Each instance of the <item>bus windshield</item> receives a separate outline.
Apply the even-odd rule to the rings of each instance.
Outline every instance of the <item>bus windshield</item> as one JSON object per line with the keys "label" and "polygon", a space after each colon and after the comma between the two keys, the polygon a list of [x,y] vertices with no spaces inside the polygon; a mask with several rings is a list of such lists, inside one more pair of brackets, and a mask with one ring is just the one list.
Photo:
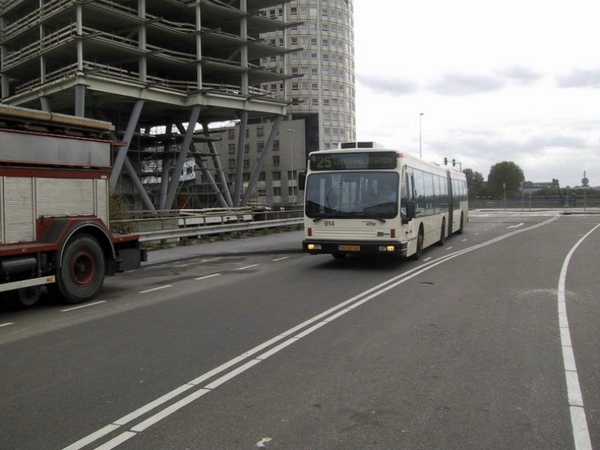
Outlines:
{"label": "bus windshield", "polygon": [[371,218],[381,220],[390,219],[398,216],[399,177],[397,172],[354,171],[356,172],[333,172],[312,173],[307,177],[305,207],[306,216],[313,219],[330,218]]}

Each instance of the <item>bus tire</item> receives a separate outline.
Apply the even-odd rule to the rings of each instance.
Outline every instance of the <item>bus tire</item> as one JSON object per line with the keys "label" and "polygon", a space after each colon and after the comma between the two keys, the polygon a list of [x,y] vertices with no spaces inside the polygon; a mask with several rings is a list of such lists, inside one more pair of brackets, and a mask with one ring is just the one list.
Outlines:
{"label": "bus tire", "polygon": [[420,259],[423,250],[424,238],[424,234],[423,229],[421,226],[419,229],[419,233],[418,233],[416,245],[417,245],[416,251],[411,257],[412,260],[417,261]]}
{"label": "bus tire", "polygon": [[445,218],[443,218],[441,227],[440,238],[437,244],[440,246],[443,246],[445,242],[446,238],[446,225]]}
{"label": "bus tire", "polygon": [[96,239],[89,235],[85,234],[79,234],[67,243],[56,278],[57,287],[62,297],[69,303],[74,304],[86,302],[93,298],[101,288],[104,281],[105,273],[105,257],[102,249]]}
{"label": "bus tire", "polygon": [[459,228],[456,233],[460,235],[461,234],[463,234],[464,220],[464,215],[462,212],[461,214]]}

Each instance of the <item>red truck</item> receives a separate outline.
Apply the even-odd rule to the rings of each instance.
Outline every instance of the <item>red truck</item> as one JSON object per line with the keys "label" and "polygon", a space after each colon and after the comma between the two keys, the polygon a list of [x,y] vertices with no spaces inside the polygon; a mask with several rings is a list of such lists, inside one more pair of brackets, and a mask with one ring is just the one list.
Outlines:
{"label": "red truck", "polygon": [[0,104],[0,296],[16,298],[24,305],[33,305],[40,297],[41,287],[45,285],[50,293],[61,297],[69,303],[80,303],[90,300],[98,293],[106,276],[127,270],[139,268],[146,255],[136,234],[114,235],[109,229],[109,180],[115,143],[106,137],[114,127],[106,122],[4,105]]}

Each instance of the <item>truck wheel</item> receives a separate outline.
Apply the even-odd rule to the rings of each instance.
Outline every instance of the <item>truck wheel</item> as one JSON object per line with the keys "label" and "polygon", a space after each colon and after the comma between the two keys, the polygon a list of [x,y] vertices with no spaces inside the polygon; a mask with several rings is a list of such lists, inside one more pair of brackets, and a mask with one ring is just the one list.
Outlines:
{"label": "truck wheel", "polygon": [[85,302],[93,298],[100,289],[103,283],[105,274],[105,259],[104,254],[96,239],[86,234],[80,234],[68,243],[63,255],[60,269],[57,275],[57,285],[60,292],[67,302],[73,304]]}
{"label": "truck wheel", "polygon": [[39,299],[41,294],[41,290],[39,286],[30,286],[32,287],[22,288],[17,291],[17,297],[20,304],[27,307],[32,306],[37,303]]}

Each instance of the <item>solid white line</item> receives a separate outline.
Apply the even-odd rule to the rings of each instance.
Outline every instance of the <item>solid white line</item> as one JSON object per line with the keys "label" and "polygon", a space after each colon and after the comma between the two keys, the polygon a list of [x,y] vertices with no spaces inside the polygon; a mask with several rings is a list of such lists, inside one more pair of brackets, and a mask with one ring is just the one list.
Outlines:
{"label": "solid white line", "polygon": [[96,301],[98,302],[86,303],[86,304],[70,308],[61,310],[61,312],[68,312],[85,308],[98,305],[107,302],[105,301]]}
{"label": "solid white line", "polygon": [[157,399],[130,413],[113,422],[114,425],[119,426],[124,425],[148,412],[158,406],[168,401],[186,391],[194,387],[194,385],[189,384],[185,384],[173,390]]}
{"label": "solid white line", "polygon": [[238,268],[235,270],[243,270],[251,268],[258,266],[258,264],[254,264],[252,265],[251,265],[243,267]]}
{"label": "solid white line", "polygon": [[592,450],[591,443],[579,380],[568,319],[566,304],[566,281],[569,264],[572,256],[580,244],[593,232],[600,227],[599,223],[582,237],[571,249],[568,253],[563,263],[559,278],[558,287],[557,302],[562,351],[567,391],[567,395],[570,407],[571,421],[574,441],[576,450]]}
{"label": "solid white line", "polygon": [[164,289],[171,287],[173,286],[171,285],[163,285],[165,286],[161,286],[138,292],[141,294],[147,293]]}
{"label": "solid white line", "polygon": [[[216,368],[204,374],[116,421],[109,426],[118,427],[151,410],[172,398],[224,371],[255,354],[288,337],[294,335],[280,344],[215,380],[201,389],[189,395],[160,411],[129,430],[136,432],[142,431],[195,400],[280,351],[354,309],[409,280],[437,266],[462,255],[487,246],[520,233],[543,226],[560,218],[556,216],[548,220],[525,229],[518,230],[442,257],[434,261],[423,264],[369,289],[319,314],[238,356]],[[92,442],[91,435],[79,441]],[[132,435],[122,433],[129,439]]]}
{"label": "solid white line", "polygon": [[220,273],[214,273],[216,274],[212,274],[196,278],[194,279],[197,280],[202,280],[207,279],[221,275]]}
{"label": "solid white line", "polygon": [[3,327],[7,326],[14,325],[14,323],[9,322],[7,323],[0,324],[0,328]]}
{"label": "solid white line", "polygon": [[146,429],[151,426],[185,406],[200,397],[210,392],[210,390],[204,389],[200,389],[161,411],[142,422],[136,426],[131,428],[131,430],[136,432],[140,432]]}
{"label": "solid white line", "polygon": [[63,449],[64,450],[78,450],[97,440],[106,435],[119,428],[120,427],[116,425],[110,424],[95,432],[74,443]]}
{"label": "solid white line", "polygon": [[134,432],[127,431],[98,447],[94,450],[110,450],[116,447],[131,438],[137,435]]}

